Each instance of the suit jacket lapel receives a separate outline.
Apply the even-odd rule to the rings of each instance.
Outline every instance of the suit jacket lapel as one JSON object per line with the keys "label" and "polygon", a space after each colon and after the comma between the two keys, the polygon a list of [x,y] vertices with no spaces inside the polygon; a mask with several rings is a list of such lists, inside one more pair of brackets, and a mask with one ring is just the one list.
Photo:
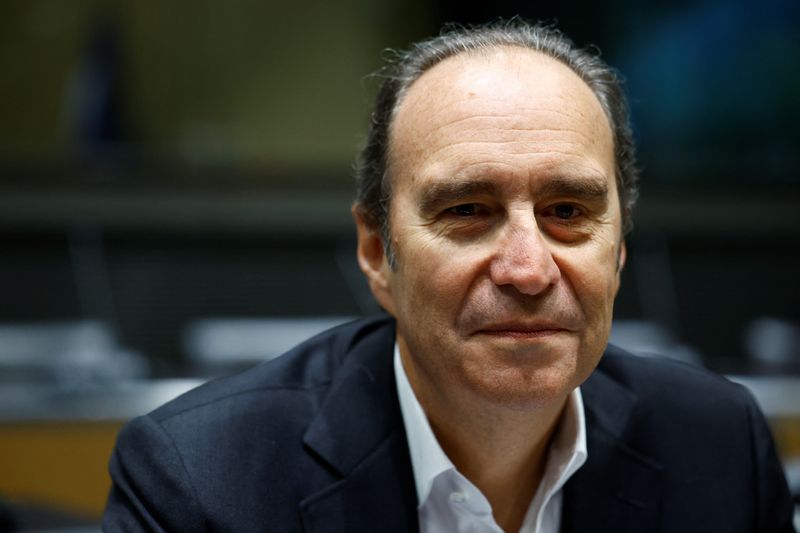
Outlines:
{"label": "suit jacket lapel", "polygon": [[392,360],[395,333],[393,328],[382,323],[342,350],[345,356],[327,398],[305,436],[305,445],[342,479],[300,502],[300,512],[307,532],[409,532],[417,530],[417,499],[405,432],[397,399]]}
{"label": "suit jacket lapel", "polygon": [[581,387],[586,410],[588,458],[586,464],[569,480],[564,489],[564,502],[562,514],[562,533],[609,532],[619,533],[653,531],[658,531],[659,509],[662,487],[661,465],[627,446],[624,439],[636,401],[632,394],[598,370]]}

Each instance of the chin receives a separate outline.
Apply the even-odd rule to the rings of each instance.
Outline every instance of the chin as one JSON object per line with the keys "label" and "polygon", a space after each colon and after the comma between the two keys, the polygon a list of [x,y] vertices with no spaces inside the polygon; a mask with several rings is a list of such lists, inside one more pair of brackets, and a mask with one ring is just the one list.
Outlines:
{"label": "chin", "polygon": [[576,376],[574,365],[555,365],[542,368],[531,369],[517,366],[498,369],[488,369],[471,379],[471,389],[485,400],[498,406],[517,411],[525,411],[552,407],[564,401],[569,394],[579,385],[581,380]]}

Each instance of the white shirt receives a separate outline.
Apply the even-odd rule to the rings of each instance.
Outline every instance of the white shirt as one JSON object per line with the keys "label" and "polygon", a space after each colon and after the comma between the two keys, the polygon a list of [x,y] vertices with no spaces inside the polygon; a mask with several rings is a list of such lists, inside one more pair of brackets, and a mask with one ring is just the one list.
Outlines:
{"label": "white shirt", "polygon": [[[502,533],[492,514],[490,503],[479,489],[458,471],[439,445],[426,416],[411,387],[401,361],[397,345],[395,345],[394,364],[398,396],[407,437],[418,498],[418,516],[421,533],[463,532],[480,533]],[[557,433],[553,437],[542,479],[525,516],[520,533],[557,533],[560,526],[563,484],[586,462],[587,454],[584,409],[580,389],[576,388],[570,395]]]}

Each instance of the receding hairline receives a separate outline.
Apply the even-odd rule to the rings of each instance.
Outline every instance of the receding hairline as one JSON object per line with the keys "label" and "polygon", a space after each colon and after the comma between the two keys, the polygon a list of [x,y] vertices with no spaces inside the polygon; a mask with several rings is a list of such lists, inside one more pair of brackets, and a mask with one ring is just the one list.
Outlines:
{"label": "receding hairline", "polygon": [[465,61],[472,58],[485,59],[511,51],[515,55],[528,55],[542,63],[556,65],[562,70],[569,73],[581,82],[593,96],[602,111],[603,107],[594,90],[580,74],[566,62],[544,50],[540,50],[520,43],[488,43],[479,47],[463,49],[432,64],[420,72],[418,76],[405,85],[398,93],[396,101],[392,111],[390,125],[393,124],[398,112],[402,107],[408,93],[417,85],[419,81],[440,69],[440,67],[457,61]]}

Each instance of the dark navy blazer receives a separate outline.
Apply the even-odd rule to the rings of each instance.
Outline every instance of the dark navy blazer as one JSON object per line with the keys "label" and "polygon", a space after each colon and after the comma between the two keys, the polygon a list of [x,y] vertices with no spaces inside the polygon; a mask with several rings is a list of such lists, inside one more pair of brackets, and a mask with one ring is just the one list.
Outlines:
{"label": "dark navy blazer", "polygon": [[[417,532],[417,499],[405,433],[396,394],[392,360],[395,326],[392,319],[381,317],[355,322],[318,335],[277,359],[260,365],[239,375],[211,382],[124,426],[110,464],[113,485],[104,520],[105,531],[358,532]],[[598,368],[582,386],[587,421],[588,461],[565,486],[562,532],[667,533],[766,533],[791,531],[792,504],[768,429],[751,396],[742,387],[699,369],[666,361],[637,358],[609,346]]]}

